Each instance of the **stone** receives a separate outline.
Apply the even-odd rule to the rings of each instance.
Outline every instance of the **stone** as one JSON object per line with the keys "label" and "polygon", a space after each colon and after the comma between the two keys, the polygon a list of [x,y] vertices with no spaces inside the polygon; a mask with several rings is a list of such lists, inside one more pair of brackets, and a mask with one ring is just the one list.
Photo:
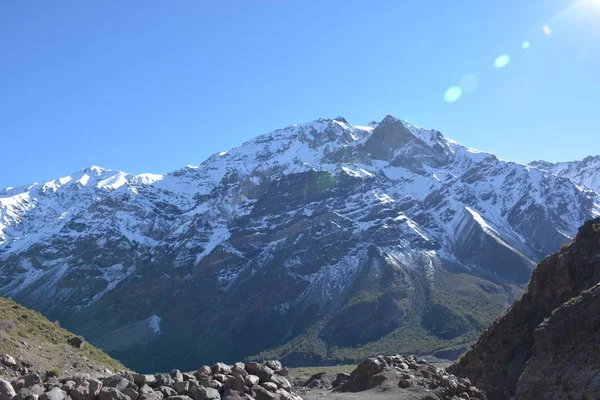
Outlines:
{"label": "stone", "polygon": [[175,382],[180,382],[184,381],[184,378],[182,373],[177,369],[172,369],[169,374],[171,377]]}
{"label": "stone", "polygon": [[272,382],[262,382],[261,384],[260,382],[260,387],[264,387],[263,388],[272,392],[275,392],[278,388],[276,384]]}
{"label": "stone", "polygon": [[84,381],[72,390],[70,391],[69,395],[75,400],[94,400],[99,393],[102,387],[102,382],[96,379],[91,378]]}
{"label": "stone", "polygon": [[16,393],[11,383],[6,380],[2,379],[0,379],[0,400],[11,400],[16,394]]}
{"label": "stone", "polygon": [[260,380],[260,379],[258,376],[249,374],[245,376],[244,379],[246,386],[252,387],[259,384]]}
{"label": "stone", "polygon": [[167,398],[167,399],[172,400],[192,400],[189,396],[183,395],[175,395]]}
{"label": "stone", "polygon": [[408,388],[412,386],[412,382],[408,379],[403,379],[402,377],[399,381],[398,386],[403,389],[404,389]]}
{"label": "stone", "polygon": [[47,392],[53,389],[54,388],[60,388],[62,385],[60,381],[57,377],[51,377],[46,380],[43,385]]}
{"label": "stone", "polygon": [[282,363],[278,360],[271,360],[267,361],[263,364],[275,371],[278,370],[282,369]]}
{"label": "stone", "polygon": [[146,384],[147,385],[151,386],[156,384],[156,379],[154,375],[144,374],[135,374],[133,375],[134,381],[134,383],[140,387]]}
{"label": "stone", "polygon": [[261,365],[258,369],[256,373],[256,374],[260,379],[261,382],[266,382],[270,381],[271,377],[273,376],[274,372],[272,369],[265,365]]}
{"label": "stone", "polygon": [[29,387],[42,382],[41,378],[38,374],[32,373],[34,374],[29,374],[23,377],[24,381],[24,387]]}
{"label": "stone", "polygon": [[139,394],[135,389],[128,387],[125,388],[121,390],[121,392],[126,395],[132,400],[137,400]]}
{"label": "stone", "polygon": [[250,374],[257,375],[258,370],[260,366],[260,364],[256,362],[248,362],[246,363],[245,364],[245,370]]}
{"label": "stone", "polygon": [[211,380],[208,384],[207,387],[215,389],[219,391],[221,391],[223,387],[223,384],[220,382],[215,380]]}
{"label": "stone", "polygon": [[221,398],[219,391],[215,389],[211,388],[203,387],[202,386],[196,391],[196,395],[194,399],[195,400],[220,400]]}
{"label": "stone", "polygon": [[228,365],[220,362],[212,365],[211,369],[213,374],[230,374],[231,372],[231,367]]}
{"label": "stone", "polygon": [[340,387],[341,386],[349,380],[350,374],[346,373],[338,373],[336,377],[336,379],[331,382],[331,386],[334,388]]}
{"label": "stone", "polygon": [[208,366],[204,365],[202,366],[201,366],[195,374],[196,377],[198,377],[198,375],[212,375],[212,369]]}
{"label": "stone", "polygon": [[159,386],[157,389],[158,391],[162,393],[164,398],[168,397],[175,396],[177,395],[177,391],[167,386]]}
{"label": "stone", "polygon": [[[248,375],[248,373],[245,369],[243,364],[239,363],[236,363],[236,365],[233,366],[231,370],[231,375],[235,376],[239,376],[243,377],[247,375]],[[241,364],[241,366],[239,365],[238,364]]]}
{"label": "stone", "polygon": [[4,354],[0,360],[1,363],[9,367],[16,367],[17,364],[15,359],[11,356],[8,354]]}
{"label": "stone", "polygon": [[283,369],[277,370],[274,372],[278,375],[280,375],[286,377],[289,375],[289,370],[285,368],[281,368]]}
{"label": "stone", "polygon": [[61,389],[67,393],[68,395],[72,389],[76,387],[77,383],[71,380],[67,380],[62,386]]}
{"label": "stone", "polygon": [[360,391],[367,390],[379,384],[386,379],[385,376],[377,375],[384,370],[384,365],[379,359],[369,358],[362,361],[350,375],[349,380],[339,389],[342,391]]}
{"label": "stone", "polygon": [[130,397],[113,387],[103,387],[100,391],[98,395],[98,400],[131,400]]}
{"label": "stone", "polygon": [[[156,386],[172,386],[172,384],[176,381],[168,374],[156,374],[155,376],[156,382]],[[154,386],[151,383],[150,386]]]}
{"label": "stone", "polygon": [[121,391],[129,386],[130,381],[124,377],[119,375],[114,375],[107,378],[103,381],[103,387],[111,387],[116,389],[120,391]]}
{"label": "stone", "polygon": [[280,388],[287,390],[291,390],[292,386],[288,380],[285,377],[278,375],[275,374],[271,376],[270,382],[275,383],[279,389]]}
{"label": "stone", "polygon": [[85,344],[85,339],[81,336],[76,335],[67,340],[68,344],[76,348],[82,348]]}
{"label": "stone", "polygon": [[224,384],[224,386],[228,389],[235,390],[233,391],[243,392],[245,387],[245,381],[243,377],[238,375],[239,376],[233,376],[233,379],[228,379]]}
{"label": "stone", "polygon": [[39,400],[65,400],[67,396],[67,393],[59,388],[53,388],[53,389],[44,393],[39,396]]}
{"label": "stone", "polygon": [[280,398],[279,394],[274,393],[274,391],[272,391],[268,390],[263,387],[259,386],[255,386],[255,399],[258,400],[279,400]]}
{"label": "stone", "polygon": [[32,397],[36,400],[38,399],[40,395],[42,395],[45,391],[44,387],[41,385],[37,384],[32,386],[20,389],[17,393],[13,399],[16,400],[24,400],[28,399]]}
{"label": "stone", "polygon": [[138,399],[139,400],[162,400],[164,396],[162,392],[158,391],[152,391],[149,393],[142,393],[140,392]]}
{"label": "stone", "polygon": [[177,381],[173,383],[172,388],[180,395],[187,395],[189,390],[189,385],[190,385],[189,381]]}

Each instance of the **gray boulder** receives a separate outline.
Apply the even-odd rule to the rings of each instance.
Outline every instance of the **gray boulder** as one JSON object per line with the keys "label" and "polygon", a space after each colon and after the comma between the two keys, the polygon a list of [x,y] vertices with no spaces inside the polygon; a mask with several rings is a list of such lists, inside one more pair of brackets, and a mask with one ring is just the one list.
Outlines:
{"label": "gray boulder", "polygon": [[103,381],[103,387],[109,387],[117,389],[118,391],[122,391],[123,389],[127,388],[130,382],[129,380],[119,375],[114,375],[107,378]]}
{"label": "gray boulder", "polygon": [[155,384],[156,384],[156,379],[154,375],[144,374],[135,374],[133,375],[134,381],[134,383],[140,387],[144,385],[148,385],[151,386]]}
{"label": "gray boulder", "polygon": [[24,387],[30,387],[36,384],[40,384],[42,381],[39,375],[34,373],[33,374],[29,374],[23,377],[24,381]]}
{"label": "gray boulder", "polygon": [[188,394],[190,383],[189,381],[176,381],[172,386],[172,388],[176,391],[178,395],[188,395]]}
{"label": "gray boulder", "polygon": [[72,390],[71,389],[70,396],[75,400],[94,400],[95,398],[100,392],[102,388],[102,382],[96,379],[91,378],[84,381]]}
{"label": "gray boulder", "polygon": [[113,387],[103,387],[100,391],[98,396],[98,400],[131,400],[130,397]]}
{"label": "gray boulder", "polygon": [[174,395],[176,396],[171,396],[166,399],[173,400],[192,400],[189,396],[181,395]]}
{"label": "gray boulder", "polygon": [[142,393],[140,392],[138,399],[139,400],[162,400],[164,397],[163,393],[159,391],[153,391],[149,393]]}
{"label": "gray boulder", "polygon": [[177,394],[176,390],[175,390],[170,387],[166,386],[159,386],[157,390],[162,393],[164,398],[174,396],[178,395]]}
{"label": "gray boulder", "polygon": [[283,368],[282,363],[278,360],[269,360],[264,363],[266,366],[274,370],[274,371],[279,370]]}
{"label": "gray boulder", "polygon": [[271,382],[276,384],[278,388],[289,390],[293,387],[292,386],[288,380],[284,377],[279,375],[273,374],[275,375],[272,375],[270,380]]}
{"label": "gray boulder", "polygon": [[274,374],[274,372],[272,369],[265,365],[260,365],[255,375],[256,375],[260,378],[260,382],[268,382]]}
{"label": "gray boulder", "polygon": [[11,383],[6,380],[2,379],[0,379],[0,400],[11,400],[16,394],[16,393]]}
{"label": "gray boulder", "polygon": [[265,387],[257,386],[254,389],[256,396],[255,394],[255,399],[258,400],[279,400],[280,398],[279,394],[277,394],[264,388]]}
{"label": "gray boulder", "polygon": [[256,362],[249,362],[245,363],[245,370],[250,374],[256,375],[260,366],[260,364]]}
{"label": "gray boulder", "polygon": [[278,388],[276,384],[272,382],[262,382],[261,384],[260,382],[260,387],[264,387],[263,388],[272,392],[275,392]]}
{"label": "gray boulder", "polygon": [[34,385],[27,388],[21,388],[13,398],[13,400],[33,400],[31,399],[37,400],[41,394],[43,394],[45,390],[42,385]]}
{"label": "gray boulder", "polygon": [[[172,385],[175,381],[170,375],[166,374],[156,374],[155,377],[157,386],[172,386]],[[154,386],[151,383],[150,386]]]}
{"label": "gray boulder", "polygon": [[251,387],[252,387],[259,384],[260,380],[260,379],[258,376],[249,374],[244,377],[244,378],[246,386]]}
{"label": "gray boulder", "polygon": [[184,381],[184,378],[182,373],[177,369],[172,369],[169,374],[172,379],[176,382],[180,382]]}
{"label": "gray boulder", "polygon": [[67,393],[59,388],[56,387],[40,395],[39,400],[65,400],[67,396]]}
{"label": "gray boulder", "polygon": [[212,365],[211,369],[213,374],[230,374],[231,372],[231,368],[229,365],[222,363],[219,362]]}
{"label": "gray boulder", "polygon": [[219,391],[213,388],[209,388],[201,386],[201,388],[200,386],[196,392],[196,394],[194,400],[221,400],[221,397]]}
{"label": "gray boulder", "polygon": [[135,389],[128,387],[127,387],[120,391],[126,395],[132,400],[137,400],[139,394]]}
{"label": "gray boulder", "polygon": [[61,389],[67,393],[68,394],[69,394],[71,390],[75,388],[77,386],[76,382],[75,382],[71,380],[67,380],[62,386]]}
{"label": "gray boulder", "polygon": [[7,354],[6,354],[0,358],[0,362],[5,365],[12,368],[12,367],[16,367],[17,364],[15,359],[11,356]]}

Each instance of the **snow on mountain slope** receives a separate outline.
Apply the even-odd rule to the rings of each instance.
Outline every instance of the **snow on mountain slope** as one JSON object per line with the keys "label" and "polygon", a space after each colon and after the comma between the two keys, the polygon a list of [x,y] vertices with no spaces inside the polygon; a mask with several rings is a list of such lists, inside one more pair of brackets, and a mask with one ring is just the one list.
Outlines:
{"label": "snow on mountain slope", "polygon": [[[436,337],[422,349],[406,348],[410,352],[429,351],[463,344],[509,304],[537,262],[574,236],[579,225],[600,212],[600,196],[542,169],[505,161],[447,139],[440,132],[422,129],[388,115],[380,122],[354,127],[341,117],[290,126],[253,139],[229,151],[213,155],[197,166],[188,166],[164,175],[147,174],[137,175],[91,167],[61,179],[0,191],[0,294],[9,295],[70,327],[137,367],[149,369],[152,351],[168,347],[172,358],[191,360],[236,359],[269,349],[293,363],[348,357],[340,349],[360,347],[365,355],[395,337],[394,346],[408,345],[401,331],[417,326],[422,337]],[[199,343],[195,354],[177,354],[172,341]],[[304,340],[309,334],[311,346],[301,354],[284,344]],[[222,341],[222,346],[206,348],[200,344],[207,339]],[[170,362],[167,357],[154,367],[166,368]],[[161,321],[159,335],[149,321]],[[138,350],[128,348],[140,334]]]}
{"label": "snow on mountain slope", "polygon": [[548,171],[556,175],[571,179],[574,182],[579,185],[584,186],[597,192],[600,192],[600,156],[589,156],[579,161],[552,163],[544,161],[535,161],[529,164],[530,165],[543,170]]}

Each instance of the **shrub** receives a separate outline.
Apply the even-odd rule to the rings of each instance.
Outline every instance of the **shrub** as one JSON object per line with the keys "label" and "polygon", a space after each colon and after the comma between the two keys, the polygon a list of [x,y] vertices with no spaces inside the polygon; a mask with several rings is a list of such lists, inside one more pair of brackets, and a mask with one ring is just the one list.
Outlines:
{"label": "shrub", "polygon": [[47,372],[47,376],[50,377],[58,377],[60,376],[60,372],[58,368],[54,368]]}

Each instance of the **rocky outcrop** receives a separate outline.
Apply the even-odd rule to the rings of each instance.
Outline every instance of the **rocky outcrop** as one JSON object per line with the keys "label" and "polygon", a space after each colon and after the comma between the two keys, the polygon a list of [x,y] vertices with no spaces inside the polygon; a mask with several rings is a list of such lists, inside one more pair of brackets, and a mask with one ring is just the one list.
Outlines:
{"label": "rocky outcrop", "polygon": [[584,223],[572,244],[561,247],[560,251],[543,260],[533,273],[526,292],[511,308],[508,312],[483,333],[475,345],[448,369],[451,373],[468,377],[480,388],[486,391],[490,399],[507,399],[514,396],[519,399],[597,398],[600,385],[600,359],[598,351],[600,344],[599,292],[600,272],[600,218]]}
{"label": "rocky outcrop", "polygon": [[0,379],[0,400],[63,400],[67,399],[78,400],[199,400],[244,399],[303,400],[299,396],[293,393],[291,384],[284,376],[287,372],[278,360],[270,360],[264,364],[254,363],[237,363],[232,366],[222,363],[215,363],[212,367],[204,366],[194,372],[182,373],[176,369],[167,374],[146,375],[133,373],[126,371],[98,379],[93,378],[85,373],[63,378],[50,377],[43,381],[37,374],[29,374],[11,381]]}

